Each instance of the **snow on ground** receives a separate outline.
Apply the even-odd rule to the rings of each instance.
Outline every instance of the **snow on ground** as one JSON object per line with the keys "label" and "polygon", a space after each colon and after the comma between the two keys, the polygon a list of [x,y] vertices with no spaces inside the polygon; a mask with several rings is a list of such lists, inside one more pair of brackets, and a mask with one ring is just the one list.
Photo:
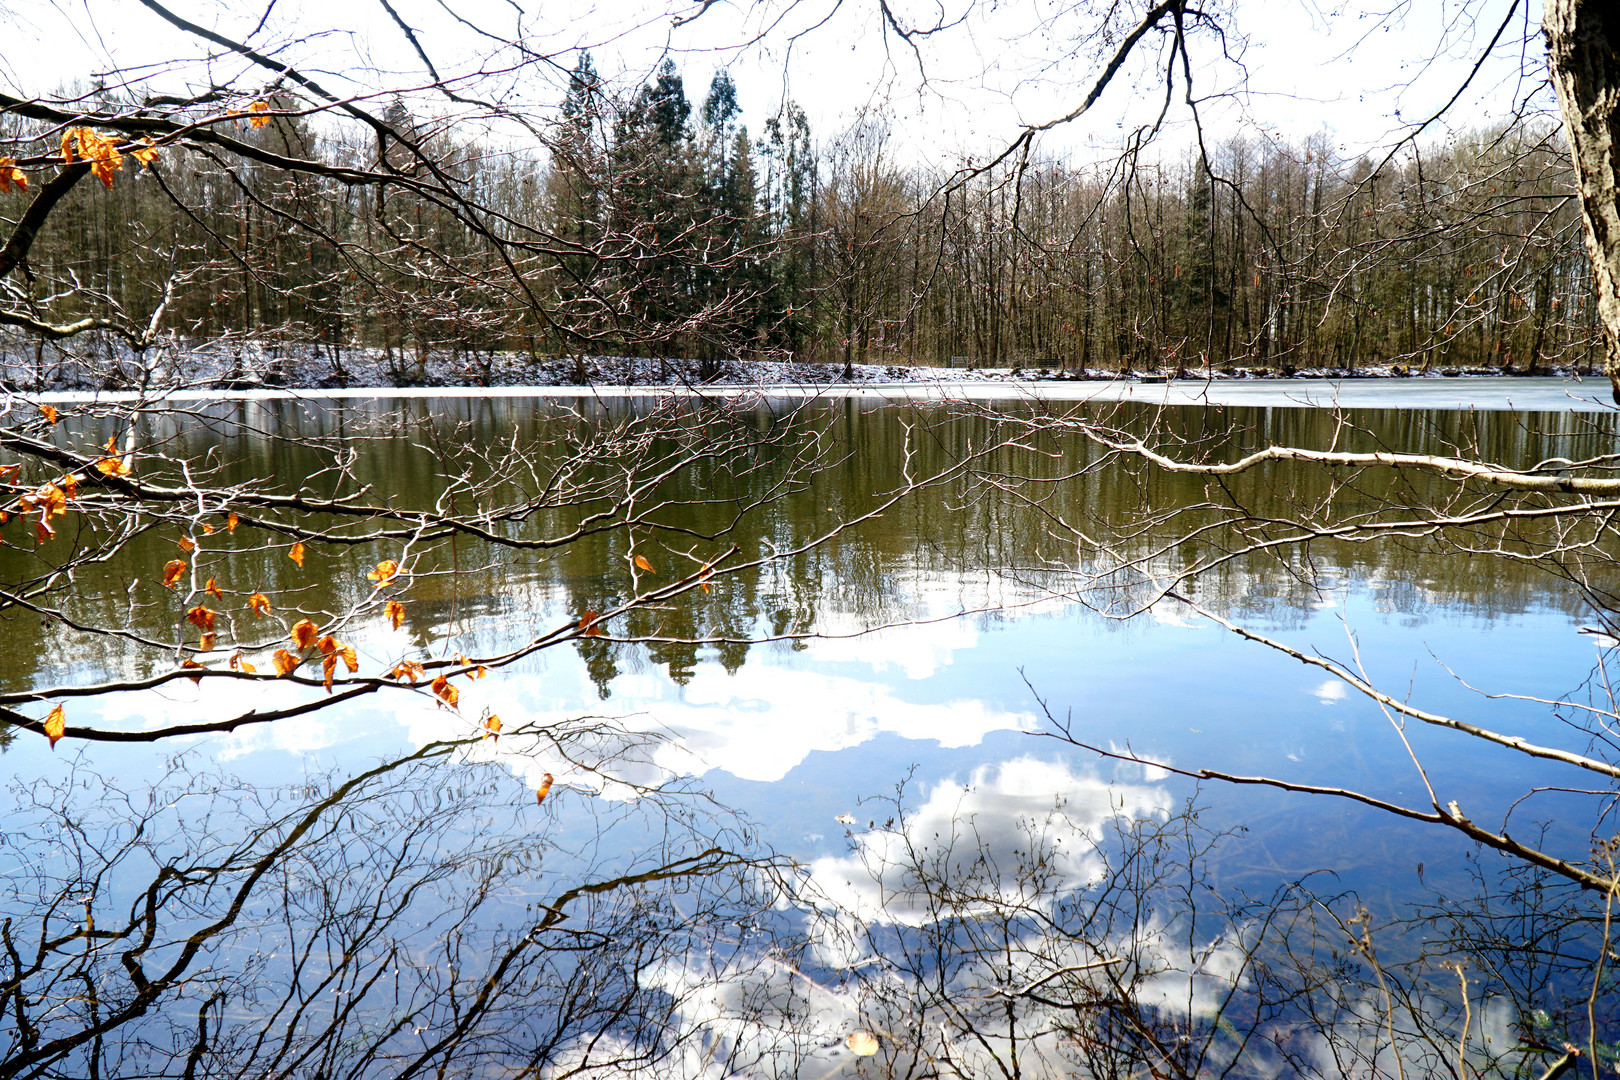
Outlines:
{"label": "snow on ground", "polygon": [[[708,365],[695,360],[598,356],[532,357],[522,353],[401,355],[370,348],[333,350],[318,346],[270,346],[260,342],[226,340],[195,344],[172,340],[140,357],[118,343],[86,338],[40,347],[19,337],[0,335],[0,389],[48,391],[298,388],[317,389],[431,387],[695,386],[700,385],[758,386],[1063,381],[1138,379],[1152,382],[1171,377],[1218,380],[1287,378],[1283,371],[1240,365],[1186,369],[1140,370],[1129,373],[1094,368],[1083,371],[1050,367],[954,368],[898,364],[833,364],[770,360],[727,360]],[[1496,376],[1505,372],[1490,368],[1431,367],[1427,372],[1411,371],[1397,364],[1356,368],[1289,368],[1296,378]],[[1538,375],[1571,375],[1573,370],[1547,369]]]}

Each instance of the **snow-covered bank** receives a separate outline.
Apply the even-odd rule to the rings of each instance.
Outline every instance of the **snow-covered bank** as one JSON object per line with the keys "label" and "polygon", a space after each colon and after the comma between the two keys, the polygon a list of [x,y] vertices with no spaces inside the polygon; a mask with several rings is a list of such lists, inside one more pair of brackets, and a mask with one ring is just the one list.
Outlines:
{"label": "snow-covered bank", "polygon": [[[139,357],[121,344],[101,339],[79,339],[43,348],[14,335],[0,334],[0,388],[29,392],[322,390],[375,394],[417,390],[578,388],[589,393],[605,388],[742,387],[815,387],[926,384],[940,386],[994,383],[1158,383],[1176,380],[1218,382],[1387,379],[1405,381],[1467,377],[1505,377],[1497,369],[1436,366],[1422,372],[1390,364],[1356,368],[1266,368],[1233,364],[1215,368],[1118,371],[1025,367],[968,369],[898,364],[827,364],[772,360],[728,360],[707,364],[694,360],[602,356],[532,357],[523,353],[432,353],[403,355],[370,348],[334,350],[319,346],[272,346],[259,342],[222,340],[196,344],[171,341]],[[1573,370],[1540,371],[1541,376],[1573,377]]]}

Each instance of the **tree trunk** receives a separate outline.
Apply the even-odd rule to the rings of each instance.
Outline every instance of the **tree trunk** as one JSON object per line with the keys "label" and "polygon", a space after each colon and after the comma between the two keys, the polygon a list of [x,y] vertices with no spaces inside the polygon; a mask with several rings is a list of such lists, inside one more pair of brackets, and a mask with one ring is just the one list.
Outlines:
{"label": "tree trunk", "polygon": [[1605,345],[1605,373],[1610,378],[1616,403],[1620,403],[1620,14],[1613,11],[1610,0],[1547,0],[1544,19],[1550,67],[1571,149],[1588,250],[1595,277],[1598,313]]}

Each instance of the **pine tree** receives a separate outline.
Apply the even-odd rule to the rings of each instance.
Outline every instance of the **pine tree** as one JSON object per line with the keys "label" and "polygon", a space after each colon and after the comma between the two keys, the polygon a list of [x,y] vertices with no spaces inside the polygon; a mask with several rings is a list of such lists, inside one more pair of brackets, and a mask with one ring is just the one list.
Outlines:
{"label": "pine tree", "polygon": [[773,344],[795,353],[808,346],[813,327],[810,300],[817,270],[813,240],[818,170],[807,117],[799,106],[789,101],[778,115],[767,120],[763,154],[767,164],[765,214],[773,245],[770,270],[774,285],[774,302],[770,317]]}

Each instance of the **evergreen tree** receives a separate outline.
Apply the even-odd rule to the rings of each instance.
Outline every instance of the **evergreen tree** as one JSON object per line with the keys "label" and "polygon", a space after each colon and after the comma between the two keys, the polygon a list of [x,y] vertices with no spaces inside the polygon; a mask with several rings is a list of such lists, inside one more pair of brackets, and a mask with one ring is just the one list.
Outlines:
{"label": "evergreen tree", "polygon": [[807,118],[798,104],[789,101],[778,115],[767,119],[763,155],[767,164],[765,212],[773,244],[770,272],[775,285],[771,317],[773,343],[792,352],[800,352],[809,342],[812,327],[810,298],[816,272],[814,239],[818,168]]}
{"label": "evergreen tree", "polygon": [[665,58],[660,65],[653,83],[642,88],[641,97],[647,121],[665,147],[675,147],[690,134],[688,126],[691,108],[685,94],[683,81],[672,60]]}
{"label": "evergreen tree", "polygon": [[597,262],[596,249],[602,237],[603,192],[607,184],[603,156],[601,124],[604,102],[601,84],[589,52],[583,51],[570,75],[568,90],[562,105],[562,119],[552,151],[553,165],[547,179],[547,193],[553,233],[577,250],[562,255],[560,268],[565,288],[577,289],[590,280]]}
{"label": "evergreen tree", "polygon": [[570,73],[569,86],[562,108],[565,124],[587,138],[601,119],[602,91],[600,79],[589,51],[582,51],[574,69]]}

